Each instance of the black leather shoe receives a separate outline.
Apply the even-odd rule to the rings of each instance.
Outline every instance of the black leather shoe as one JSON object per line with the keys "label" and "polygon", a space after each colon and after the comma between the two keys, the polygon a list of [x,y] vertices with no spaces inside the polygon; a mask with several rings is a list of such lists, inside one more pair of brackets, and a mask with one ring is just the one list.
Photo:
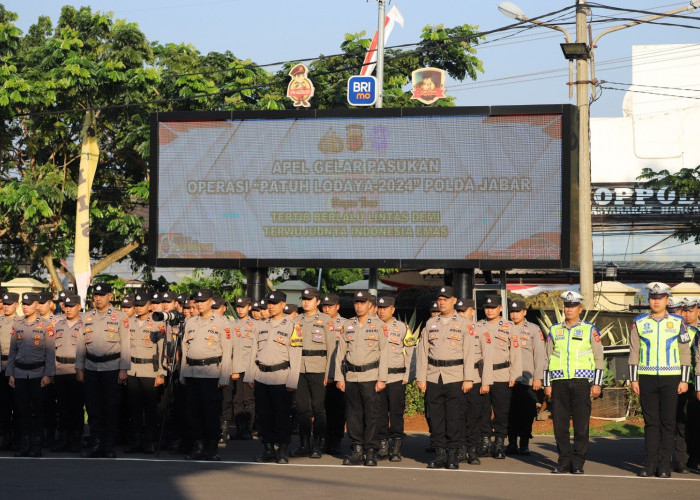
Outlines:
{"label": "black leather shoe", "polygon": [[194,445],[192,452],[185,457],[186,460],[203,460],[206,458],[206,454],[203,441],[197,440]]}
{"label": "black leather shoe", "polygon": [[281,464],[289,464],[289,460],[288,443],[280,443],[277,450],[276,459],[276,463]]}
{"label": "black leather shoe", "polygon": [[445,467],[447,460],[446,452],[445,448],[435,448],[436,457],[429,463],[427,467],[432,469],[433,468],[440,469]]}
{"label": "black leather shoe", "polygon": [[551,471],[551,473],[556,474],[570,473],[570,468],[569,466],[561,465],[556,465]]}
{"label": "black leather shoe", "polygon": [[276,457],[273,443],[264,443],[264,450],[261,456],[257,457],[257,462],[267,463],[275,461]]}
{"label": "black leather shoe", "polygon": [[351,450],[351,454],[345,457],[343,461],[343,465],[360,465],[364,463],[364,459],[363,450],[362,446],[358,445],[353,445]]}
{"label": "black leather shoe", "polygon": [[467,463],[470,465],[481,465],[481,463],[478,457],[477,448],[475,447],[470,447],[468,451],[467,458]]}
{"label": "black leather shoe", "polygon": [[674,469],[675,472],[681,474],[689,474],[690,471],[689,470],[685,465],[676,465],[676,467]]}
{"label": "black leather shoe", "polygon": [[670,478],[671,476],[671,474],[669,470],[659,470],[656,477],[661,478]]}
{"label": "black leather shoe", "polygon": [[451,448],[448,453],[445,468],[450,470],[454,470],[459,469],[458,449]]}
{"label": "black leather shoe", "polygon": [[376,453],[374,449],[368,449],[366,452],[366,456],[364,464],[366,466],[376,466],[377,462]]}
{"label": "black leather shoe", "polygon": [[580,467],[576,467],[571,469],[571,474],[584,474],[584,469]]}

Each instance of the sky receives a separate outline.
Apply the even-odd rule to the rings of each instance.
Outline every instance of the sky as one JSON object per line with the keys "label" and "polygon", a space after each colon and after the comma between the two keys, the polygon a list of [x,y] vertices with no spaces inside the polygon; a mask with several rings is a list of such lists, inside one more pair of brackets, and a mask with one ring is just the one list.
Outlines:
{"label": "sky", "polygon": [[[95,11],[112,12],[116,18],[137,23],[150,41],[192,44],[202,53],[229,50],[242,59],[250,59],[259,64],[297,60],[338,53],[345,34],[365,31],[370,37],[377,28],[378,5],[376,0],[205,0],[201,1],[185,0],[4,0],[5,8],[20,15],[17,24],[25,33],[40,15],[48,15],[55,23],[63,5],[89,6]],[[527,25],[516,31],[511,30],[490,35],[477,48],[477,55],[483,62],[485,72],[475,81],[448,81],[447,94],[456,97],[458,106],[576,103],[568,95],[568,65],[558,45],[565,40],[561,33],[547,28]],[[618,83],[617,88],[625,88],[632,80],[631,57],[633,45],[681,43],[698,43],[700,39],[700,9],[684,13],[693,19],[667,18],[661,21],[675,26],[658,24],[637,26],[607,35],[600,40],[595,55],[597,79]],[[517,22],[498,12],[499,0],[387,0],[387,10],[396,4],[405,19],[404,27],[396,25],[386,46],[418,43],[423,26],[442,24],[449,27],[465,24],[476,25],[483,31],[501,28]],[[591,104],[591,117],[620,117],[625,91],[604,90],[601,96]],[[605,29],[645,15],[606,9],[592,4],[593,36]],[[688,2],[670,2],[662,0],[601,0],[605,6],[664,12],[685,6]],[[574,0],[517,0],[516,4],[531,18],[573,6]],[[546,18],[575,34],[574,13],[573,8]]]}

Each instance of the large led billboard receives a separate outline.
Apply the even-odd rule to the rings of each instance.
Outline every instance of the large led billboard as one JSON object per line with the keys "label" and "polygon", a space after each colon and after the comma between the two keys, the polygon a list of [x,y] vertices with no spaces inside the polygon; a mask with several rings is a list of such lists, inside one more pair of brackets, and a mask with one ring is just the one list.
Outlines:
{"label": "large led billboard", "polygon": [[575,267],[577,248],[572,236],[577,233],[577,113],[572,105],[541,106],[340,110],[300,110],[276,112],[177,112],[152,114],[151,162],[150,251],[152,264],[224,267],[303,266],[324,267],[389,267],[434,266],[459,268]]}

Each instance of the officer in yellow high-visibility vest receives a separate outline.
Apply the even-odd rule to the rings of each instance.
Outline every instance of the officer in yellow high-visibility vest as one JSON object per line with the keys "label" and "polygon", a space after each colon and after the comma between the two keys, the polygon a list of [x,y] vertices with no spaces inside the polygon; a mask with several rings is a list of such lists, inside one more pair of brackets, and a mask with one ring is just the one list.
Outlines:
{"label": "officer in yellow high-visibility vest", "polygon": [[668,313],[666,309],[669,298],[669,286],[663,283],[654,282],[647,285],[651,312],[637,316],[633,322],[630,337],[629,365],[631,386],[634,393],[639,395],[645,423],[645,458],[644,467],[638,476],[645,477],[655,476],[666,478],[671,477],[671,464],[674,445],[674,433],[678,395],[687,392],[690,373],[690,339],[686,325],[681,317]]}
{"label": "officer in yellow high-visibility vest", "polygon": [[[591,398],[600,396],[604,364],[603,350],[599,332],[593,324],[581,320],[583,296],[573,291],[567,291],[560,295],[564,302],[565,322],[552,325],[547,336],[546,352],[548,359],[544,373],[545,394],[551,398],[551,410],[555,437],[559,454],[558,463],[550,472],[559,474],[561,473],[584,474],[583,468],[589,446],[589,422],[591,410]],[[569,433],[569,418],[573,419],[574,439],[574,448],[572,454]]]}

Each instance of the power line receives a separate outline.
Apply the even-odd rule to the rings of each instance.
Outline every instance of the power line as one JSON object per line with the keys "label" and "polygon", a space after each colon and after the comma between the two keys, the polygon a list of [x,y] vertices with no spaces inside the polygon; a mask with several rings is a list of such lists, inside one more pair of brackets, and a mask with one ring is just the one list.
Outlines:
{"label": "power line", "polygon": [[676,98],[687,99],[700,100],[700,96],[698,97],[679,95],[670,94],[653,92],[638,90],[618,88],[614,87],[610,87],[603,85],[598,85],[603,89],[619,91],[644,94],[659,96],[662,97],[671,97]]}

